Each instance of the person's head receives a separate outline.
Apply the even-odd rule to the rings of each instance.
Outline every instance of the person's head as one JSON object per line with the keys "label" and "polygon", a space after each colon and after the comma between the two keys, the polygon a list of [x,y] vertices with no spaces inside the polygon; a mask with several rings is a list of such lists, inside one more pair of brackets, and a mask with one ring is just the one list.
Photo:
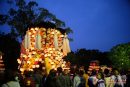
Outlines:
{"label": "person's head", "polygon": [[99,72],[97,75],[97,78],[100,79],[104,79],[104,77],[103,73]]}
{"label": "person's head", "polygon": [[56,70],[52,69],[51,69],[48,76],[52,78],[55,78],[56,76]]}
{"label": "person's head", "polygon": [[68,75],[69,74],[69,70],[68,69],[64,69],[63,73],[64,75]]}
{"label": "person's head", "polygon": [[97,74],[96,70],[94,69],[93,69],[91,74],[92,76]]}
{"label": "person's head", "polygon": [[104,71],[104,73],[107,77],[108,76],[110,72],[109,69],[106,68]]}
{"label": "person's head", "polygon": [[84,70],[87,75],[88,73],[88,67],[85,67]]}
{"label": "person's head", "polygon": [[79,75],[80,71],[79,73],[79,69],[76,69],[75,72],[76,75]]}
{"label": "person's head", "polygon": [[126,75],[126,70],[122,69],[121,71],[121,75]]}
{"label": "person's head", "polygon": [[83,76],[84,72],[84,70],[79,70],[79,75],[82,76]]}
{"label": "person's head", "polygon": [[60,67],[58,67],[57,70],[58,73],[62,73],[62,68]]}
{"label": "person's head", "polygon": [[25,78],[26,77],[31,77],[32,74],[31,71],[24,71]]}
{"label": "person's head", "polygon": [[130,74],[130,69],[128,69],[127,74]]}
{"label": "person's head", "polygon": [[115,76],[119,75],[119,71],[116,69],[115,68],[113,72]]}
{"label": "person's head", "polygon": [[6,81],[16,81],[16,77],[17,75],[15,71],[13,70],[6,70],[5,73],[5,77]]}

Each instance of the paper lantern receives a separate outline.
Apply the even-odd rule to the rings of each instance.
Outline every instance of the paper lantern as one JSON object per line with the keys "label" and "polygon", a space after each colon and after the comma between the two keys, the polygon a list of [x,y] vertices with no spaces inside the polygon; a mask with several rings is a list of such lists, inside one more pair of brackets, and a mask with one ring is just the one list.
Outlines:
{"label": "paper lantern", "polygon": [[39,65],[34,66],[37,68],[39,68]]}
{"label": "paper lantern", "polygon": [[35,68],[35,65],[32,65],[32,68]]}
{"label": "paper lantern", "polygon": [[42,40],[40,33],[40,31],[38,31],[38,33],[36,35],[36,42],[35,40],[36,47],[37,49],[41,49],[41,38]]}
{"label": "paper lantern", "polygon": [[23,72],[25,70],[22,68],[20,68],[20,71]]}

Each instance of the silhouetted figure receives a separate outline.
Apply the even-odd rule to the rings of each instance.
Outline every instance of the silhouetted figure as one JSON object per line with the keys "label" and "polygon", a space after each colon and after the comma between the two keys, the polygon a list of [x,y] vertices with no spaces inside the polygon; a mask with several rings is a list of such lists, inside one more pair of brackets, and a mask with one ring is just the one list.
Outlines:
{"label": "silhouetted figure", "polygon": [[79,70],[80,83],[78,86],[79,87],[85,87],[85,85],[86,81],[84,77],[83,78],[84,73],[83,69],[81,70]]}
{"label": "silhouetted figure", "polygon": [[104,70],[104,74],[105,78],[104,76],[105,84],[105,86],[108,87],[114,87],[114,80],[111,79],[110,71],[107,69]]}
{"label": "silhouetted figure", "polygon": [[126,87],[126,78],[127,80],[126,71],[124,70],[121,71],[121,76],[123,83],[124,87]]}
{"label": "silhouetted figure", "polygon": [[130,70],[129,68],[127,75],[126,86],[126,87],[130,87]]}
{"label": "silhouetted figure", "polygon": [[96,76],[97,72],[96,74],[96,70],[92,70],[91,76],[89,77],[88,82],[89,87],[95,87],[97,83],[98,80]]}
{"label": "silhouetted figure", "polygon": [[103,73],[99,72],[97,75],[97,79],[98,79],[96,86],[97,87],[105,87],[104,77]]}
{"label": "silhouetted figure", "polygon": [[36,87],[36,85],[34,79],[32,77],[32,72],[28,71],[25,71],[24,86],[25,87]]}
{"label": "silhouetted figure", "polygon": [[46,79],[45,86],[43,87],[58,87],[56,83],[56,72],[53,68],[51,71],[50,69],[50,72]]}
{"label": "silhouetted figure", "polygon": [[120,74],[118,70],[116,69],[112,70],[114,71],[114,75],[110,77],[114,80],[114,87],[124,87],[122,79]]}
{"label": "silhouetted figure", "polygon": [[37,69],[35,69],[34,72],[33,76],[36,86],[37,87],[41,87],[42,85],[42,76],[43,78],[41,71]]}
{"label": "silhouetted figure", "polygon": [[72,81],[70,77],[69,71],[70,70],[66,69],[63,71],[63,75],[65,82],[65,87],[72,87]]}
{"label": "silhouetted figure", "polygon": [[74,78],[73,83],[73,87],[78,87],[81,82],[79,73],[79,69],[76,69]]}
{"label": "silhouetted figure", "polygon": [[42,87],[45,87],[46,80],[47,78],[47,73],[45,69],[42,74],[43,75],[42,80]]}
{"label": "silhouetted figure", "polygon": [[5,75],[6,83],[1,86],[4,87],[20,87],[19,80],[18,82],[18,77],[15,71],[11,70],[7,70],[5,73]]}
{"label": "silhouetted figure", "polygon": [[58,75],[56,80],[57,84],[58,87],[65,87],[65,79],[63,75],[62,68],[60,67],[57,68],[57,73]]}
{"label": "silhouetted figure", "polygon": [[89,76],[87,72],[89,71],[87,71],[88,69],[87,67],[86,69],[85,67],[83,76],[85,80],[85,87],[89,87],[88,84],[88,80]]}

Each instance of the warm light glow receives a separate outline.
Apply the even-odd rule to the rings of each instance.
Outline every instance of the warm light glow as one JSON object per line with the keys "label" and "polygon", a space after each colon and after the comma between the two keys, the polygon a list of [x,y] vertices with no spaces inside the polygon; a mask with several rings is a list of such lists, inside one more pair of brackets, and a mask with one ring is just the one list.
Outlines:
{"label": "warm light glow", "polygon": [[41,63],[44,63],[44,61],[41,61]]}
{"label": "warm light glow", "polygon": [[35,68],[35,65],[32,65],[32,68]]}
{"label": "warm light glow", "polygon": [[2,56],[0,54],[0,59],[2,59]]}
{"label": "warm light glow", "polygon": [[20,71],[23,72],[25,70],[22,68],[20,68]]}
{"label": "warm light glow", "polygon": [[36,68],[39,68],[39,65],[36,65]]}
{"label": "warm light glow", "polygon": [[35,61],[38,61],[40,59],[36,58],[35,57]]}
{"label": "warm light glow", "polygon": [[51,32],[51,34],[54,34],[54,32]]}
{"label": "warm light glow", "polygon": [[42,60],[43,59],[39,59],[40,63]]}
{"label": "warm light glow", "polygon": [[32,62],[28,61],[26,62],[29,64]]}
{"label": "warm light glow", "polygon": [[35,30],[37,31],[39,28],[36,27]]}
{"label": "warm light glow", "polygon": [[[17,60],[19,64],[24,64],[19,66],[23,68],[20,68],[20,71],[24,72],[22,71],[26,70],[33,71],[34,68],[38,68],[41,67],[38,63],[42,63],[43,64],[42,69],[46,69],[48,71],[53,68],[53,69],[57,69],[55,68],[62,66],[64,68],[66,68],[66,62],[64,62],[62,58],[65,56],[62,51],[63,38],[64,36],[61,32],[55,29],[50,29],[52,28],[47,29],[43,28],[35,27],[37,28],[32,28],[25,33],[29,33],[28,34],[30,38],[30,44],[28,49],[25,49],[26,53],[27,54],[21,53],[19,60],[18,58]],[[56,49],[54,43],[54,34],[58,35],[57,36],[59,49]],[[39,42],[41,45],[40,44],[41,48],[42,49],[37,49],[37,44],[39,47]],[[36,36],[39,36],[39,38],[41,34],[40,42],[39,40],[40,39]],[[47,59],[47,61],[44,60]]]}
{"label": "warm light glow", "polygon": [[52,69],[56,68],[55,67],[55,65],[52,65]]}
{"label": "warm light glow", "polygon": [[20,59],[17,59],[18,63],[21,64],[21,63]]}
{"label": "warm light glow", "polygon": [[64,36],[65,35],[61,35],[59,36],[63,38]]}

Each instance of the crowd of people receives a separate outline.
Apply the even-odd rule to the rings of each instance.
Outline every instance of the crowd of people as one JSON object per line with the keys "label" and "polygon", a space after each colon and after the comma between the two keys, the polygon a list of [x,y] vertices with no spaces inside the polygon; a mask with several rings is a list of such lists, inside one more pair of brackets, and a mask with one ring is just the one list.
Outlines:
{"label": "crowd of people", "polygon": [[105,70],[101,70],[97,71],[96,70],[92,70],[91,73],[88,73],[88,70],[85,68],[81,67],[77,67],[73,69],[64,69],[64,70],[60,67],[56,69],[58,70],[52,69],[50,71],[48,75],[45,71],[42,71],[37,69],[32,72],[33,71],[25,71],[24,74],[22,74],[16,71],[8,70],[5,73],[5,78],[4,83],[0,86],[3,87],[130,87],[130,70],[127,71],[129,72],[119,72],[118,69],[116,69],[110,70],[106,68]]}

